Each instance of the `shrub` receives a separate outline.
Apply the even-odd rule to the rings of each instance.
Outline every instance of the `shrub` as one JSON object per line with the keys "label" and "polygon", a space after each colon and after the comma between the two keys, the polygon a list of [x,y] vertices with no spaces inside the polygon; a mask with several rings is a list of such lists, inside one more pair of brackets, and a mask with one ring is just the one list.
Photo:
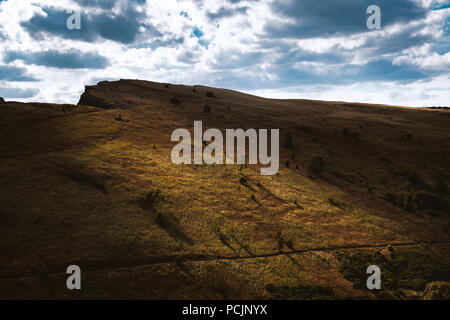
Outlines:
{"label": "shrub", "polygon": [[288,169],[290,165],[290,161],[288,160],[285,161],[285,165]]}
{"label": "shrub", "polygon": [[181,103],[180,99],[176,97],[172,97],[170,100],[170,103],[176,105],[180,105]]}
{"label": "shrub", "polygon": [[407,170],[401,173],[401,174],[406,177],[407,181],[409,181],[415,188],[419,189],[423,189],[427,186],[426,182],[422,179],[416,171]]}
{"label": "shrub", "polygon": [[343,203],[342,203],[339,201],[330,196],[331,197],[327,197],[329,198],[327,199],[330,204],[334,206],[339,208],[343,207]]}
{"label": "shrub", "polygon": [[292,140],[293,140],[292,136],[290,132],[287,132],[284,138],[283,145],[288,149],[292,149],[294,148]]}
{"label": "shrub", "polygon": [[196,93],[196,89],[194,87],[193,89],[193,93]]}
{"label": "shrub", "polygon": [[428,209],[437,210],[444,210],[448,207],[448,203],[440,196],[436,194],[425,191],[420,191],[415,194],[414,200],[415,204],[419,209],[424,210]]}
{"label": "shrub", "polygon": [[205,105],[203,109],[203,112],[206,113],[210,113],[211,111],[211,107],[209,105]]}
{"label": "shrub", "polygon": [[256,198],[254,194],[251,194],[250,198],[252,201],[256,201]]}
{"label": "shrub", "polygon": [[412,141],[413,139],[412,134],[411,133],[407,133],[405,136],[406,141]]}
{"label": "shrub", "polygon": [[284,242],[282,238],[278,238],[277,241],[277,247],[279,252],[281,252],[282,249],[284,245]]}
{"label": "shrub", "polygon": [[404,208],[406,211],[410,212],[414,212],[415,210],[414,203],[414,199],[412,195],[408,195],[406,201]]}
{"label": "shrub", "polygon": [[386,193],[385,196],[385,200],[393,204],[393,205],[397,205],[397,198],[395,194],[390,193]]}
{"label": "shrub", "polygon": [[347,136],[349,133],[349,129],[345,127],[345,128],[342,129],[342,134]]}
{"label": "shrub", "polygon": [[0,104],[5,103],[5,102],[4,98],[0,97]]}
{"label": "shrub", "polygon": [[247,179],[245,177],[241,177],[239,180],[239,183],[243,185],[246,185],[247,183]]}
{"label": "shrub", "polygon": [[442,179],[439,179],[434,188],[436,193],[441,194],[443,195],[448,194],[448,186],[446,182]]}
{"label": "shrub", "polygon": [[288,240],[287,240],[285,244],[286,244],[286,245],[289,249],[294,250],[294,245],[292,240],[290,239]]}
{"label": "shrub", "polygon": [[154,209],[154,205],[155,205],[157,201],[161,199],[161,194],[160,190],[156,189],[147,193],[144,197],[139,200],[139,203],[142,209],[149,211],[153,211]]}
{"label": "shrub", "polygon": [[308,166],[308,171],[313,174],[315,175],[319,175],[323,172],[325,164],[325,163],[324,159],[320,156],[316,156],[312,158]]}
{"label": "shrub", "polygon": [[350,134],[350,138],[351,137],[355,139],[358,139],[360,135],[358,132],[354,131],[355,132],[350,132],[349,136]]}
{"label": "shrub", "polygon": [[169,88],[169,84],[165,84],[164,87],[168,89]]}
{"label": "shrub", "polygon": [[206,92],[206,97],[215,98],[216,98],[215,94],[213,93],[215,92],[209,91]]}

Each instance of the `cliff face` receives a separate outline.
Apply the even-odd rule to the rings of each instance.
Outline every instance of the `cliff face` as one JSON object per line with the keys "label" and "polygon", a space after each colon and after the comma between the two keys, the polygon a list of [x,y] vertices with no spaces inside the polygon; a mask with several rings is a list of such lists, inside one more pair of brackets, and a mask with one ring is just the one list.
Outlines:
{"label": "cliff face", "polygon": [[[365,286],[367,266],[374,264],[381,266],[384,297],[401,298],[408,294],[424,295],[427,282],[450,280],[450,216],[448,212],[450,173],[450,112],[446,110],[427,110],[341,102],[265,99],[229,90],[199,86],[185,86],[134,80],[120,80],[86,87],[78,105],[9,102],[0,106],[0,298],[84,298],[247,299],[282,298],[297,299],[332,298],[376,298]],[[278,175],[261,177],[259,167],[251,165],[174,165],[171,160],[171,152],[176,143],[170,140],[174,129],[187,128],[192,134],[194,120],[201,120],[205,129],[280,129],[280,170]],[[65,289],[67,265],[80,264],[86,290],[71,292]]]}

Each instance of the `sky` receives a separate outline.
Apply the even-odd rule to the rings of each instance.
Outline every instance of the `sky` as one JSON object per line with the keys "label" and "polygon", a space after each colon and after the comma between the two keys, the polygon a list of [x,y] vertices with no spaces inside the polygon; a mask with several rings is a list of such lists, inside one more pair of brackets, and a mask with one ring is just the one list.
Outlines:
{"label": "sky", "polygon": [[[7,100],[64,103],[77,103],[85,85],[91,85],[103,80],[136,79],[191,85],[204,85],[232,89],[271,98],[295,98],[376,103],[410,106],[450,106],[450,0],[163,0],[0,0],[0,95]],[[366,22],[370,15],[366,11],[370,5],[378,5],[381,10],[381,30],[368,30]],[[75,12],[80,12],[81,29],[68,29],[66,21]]]}

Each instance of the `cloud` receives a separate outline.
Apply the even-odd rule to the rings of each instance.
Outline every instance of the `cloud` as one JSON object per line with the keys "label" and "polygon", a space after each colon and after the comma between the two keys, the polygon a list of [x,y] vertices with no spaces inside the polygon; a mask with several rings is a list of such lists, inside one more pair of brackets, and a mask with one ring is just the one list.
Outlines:
{"label": "cloud", "polygon": [[[0,66],[0,81],[29,81],[23,84],[28,88],[40,90],[35,96],[22,100],[76,102],[85,85],[92,84],[93,80],[129,78],[190,84],[202,84],[246,91],[265,92],[278,96],[275,92],[283,92],[284,97],[291,97],[294,92],[313,93],[315,98],[332,98],[332,91],[343,89],[344,100],[358,100],[365,96],[355,86],[363,88],[383,88],[383,94],[378,96],[382,103],[398,102],[399,97],[407,97],[411,87],[421,91],[420,95],[410,95],[422,103],[422,97],[432,97],[434,104],[446,104],[444,90],[434,91],[429,83],[448,83],[450,38],[448,25],[450,0],[230,0],[219,2],[215,0],[174,0],[156,1],[134,0],[8,0],[0,5],[0,57],[5,65]],[[381,6],[382,30],[371,30],[366,27],[367,7],[373,4]],[[81,30],[67,30],[66,21],[70,14],[66,9],[81,9]],[[82,67],[84,72],[72,72]]]}
{"label": "cloud", "polygon": [[[66,9],[55,7],[42,7],[43,14],[36,14],[30,19],[22,23],[22,25],[34,39],[39,40],[49,36],[57,36],[69,39],[79,40],[89,42],[95,42],[104,39],[126,44],[134,43],[140,37],[157,37],[162,35],[151,23],[147,22],[145,14],[137,10],[134,4],[144,2],[135,0],[126,4],[116,13],[109,10],[100,12],[88,10],[81,11],[81,30],[76,29],[70,30],[66,27],[66,22],[71,13],[67,13]],[[112,1],[103,4],[108,6]]]}
{"label": "cloud", "polygon": [[57,68],[68,69],[104,69],[109,65],[108,60],[104,57],[95,53],[90,52],[84,53],[73,49],[67,52],[60,52],[53,50],[38,52],[18,52],[10,51],[5,54],[4,62],[9,63],[18,60],[22,60],[24,63]]}
{"label": "cloud", "polygon": [[[328,37],[353,34],[367,31],[366,21],[368,17],[366,10],[370,5],[374,4],[374,0],[322,0],[319,6],[316,0],[306,0],[302,1],[290,0],[276,0],[272,2],[272,10],[279,15],[281,19],[290,21],[284,22],[279,19],[269,21],[265,27],[265,36],[272,38],[297,38]],[[382,26],[387,27],[394,24],[402,22],[409,22],[426,17],[427,10],[423,7],[413,0],[379,0],[375,3],[381,8]]]}
{"label": "cloud", "polygon": [[31,81],[37,81],[37,79],[36,79],[31,76],[27,75],[26,70],[25,68],[10,66],[0,65],[0,80],[13,81],[18,81],[22,82]]}
{"label": "cloud", "polygon": [[0,96],[4,98],[31,98],[38,94],[39,90],[37,89],[23,89],[19,88],[3,87],[0,86]]}
{"label": "cloud", "polygon": [[234,16],[238,14],[246,14],[248,9],[248,7],[230,8],[222,7],[216,12],[207,12],[208,19],[215,20],[231,17]]}

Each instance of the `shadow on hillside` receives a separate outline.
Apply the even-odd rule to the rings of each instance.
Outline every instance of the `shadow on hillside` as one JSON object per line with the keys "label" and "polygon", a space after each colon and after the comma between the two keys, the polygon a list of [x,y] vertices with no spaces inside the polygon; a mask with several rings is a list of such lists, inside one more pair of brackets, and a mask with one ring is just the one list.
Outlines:
{"label": "shadow on hillside", "polygon": [[194,241],[185,233],[179,222],[177,218],[169,214],[165,214],[157,213],[155,219],[155,223],[161,228],[169,234],[173,239],[181,241],[191,246],[194,245]]}
{"label": "shadow on hillside", "polygon": [[103,193],[107,193],[105,185],[93,176],[87,174],[75,169],[62,165],[58,163],[53,163],[61,169],[53,171],[57,174],[67,178],[76,183],[81,185],[85,185],[96,189]]}

